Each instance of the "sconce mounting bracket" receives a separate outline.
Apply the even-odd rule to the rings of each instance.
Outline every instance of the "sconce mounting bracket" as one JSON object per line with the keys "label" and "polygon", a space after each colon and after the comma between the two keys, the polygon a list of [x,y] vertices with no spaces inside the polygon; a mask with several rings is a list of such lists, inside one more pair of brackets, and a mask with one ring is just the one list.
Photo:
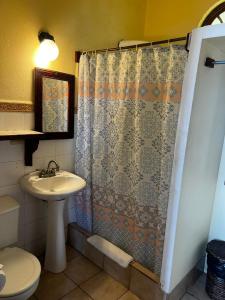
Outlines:
{"label": "sconce mounting bracket", "polygon": [[38,38],[40,42],[41,42],[46,39],[48,39],[54,41],[55,41],[53,36],[47,32],[41,31],[40,31],[38,35]]}

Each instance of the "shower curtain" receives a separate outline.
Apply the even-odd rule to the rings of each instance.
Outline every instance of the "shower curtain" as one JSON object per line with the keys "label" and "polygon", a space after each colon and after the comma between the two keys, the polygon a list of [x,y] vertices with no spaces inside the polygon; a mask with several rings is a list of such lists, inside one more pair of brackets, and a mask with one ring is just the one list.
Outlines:
{"label": "shower curtain", "polygon": [[94,54],[83,54],[80,60],[78,114],[76,138],[76,148],[75,169],[76,173],[87,180],[87,188],[76,196],[76,216],[78,224],[84,228],[105,238],[133,256],[136,260],[160,275],[170,185],[179,107],[183,77],[187,54],[183,46],[172,46],[166,47],[159,47]]}

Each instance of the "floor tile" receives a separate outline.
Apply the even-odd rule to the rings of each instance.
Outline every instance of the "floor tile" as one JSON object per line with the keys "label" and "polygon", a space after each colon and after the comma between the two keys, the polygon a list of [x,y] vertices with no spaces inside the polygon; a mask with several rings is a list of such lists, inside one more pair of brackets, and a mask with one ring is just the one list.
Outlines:
{"label": "floor tile", "polygon": [[83,291],[79,288],[77,288],[75,289],[67,295],[62,298],[62,300],[91,300],[91,298]]}
{"label": "floor tile", "polygon": [[126,292],[121,298],[118,299],[121,300],[140,300],[140,298],[139,298],[131,292],[130,291]]}
{"label": "floor tile", "polygon": [[72,281],[66,277],[63,273],[55,274],[48,272],[46,272],[41,276],[39,285],[35,295],[38,299],[39,300],[57,300],[67,294],[75,288],[76,286],[73,281]]}
{"label": "floor tile", "polygon": [[180,300],[195,300],[198,299],[194,297],[187,293],[182,297],[182,299]]}
{"label": "floor tile", "polygon": [[127,290],[124,286],[115,280],[104,272],[101,272],[86,282],[81,285],[81,288],[85,291],[95,300],[115,300],[121,297]]}
{"label": "floor tile", "polygon": [[205,286],[206,276],[207,275],[203,274],[192,287],[188,288],[187,292],[191,295],[197,298],[197,299],[204,300],[210,300],[210,299],[205,290]]}
{"label": "floor tile", "polygon": [[76,283],[79,284],[87,280],[92,277],[96,274],[100,272],[101,269],[87,259],[82,256],[79,256],[68,263],[66,270],[64,271],[67,276]]}
{"label": "floor tile", "polygon": [[66,252],[67,260],[68,262],[77,257],[81,255],[81,254],[72,247],[68,245],[66,247]]}

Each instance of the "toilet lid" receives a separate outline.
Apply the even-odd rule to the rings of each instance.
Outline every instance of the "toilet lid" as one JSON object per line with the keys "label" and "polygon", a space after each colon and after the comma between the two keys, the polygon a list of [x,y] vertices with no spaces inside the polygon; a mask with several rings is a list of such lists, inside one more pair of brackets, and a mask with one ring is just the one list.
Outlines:
{"label": "toilet lid", "polygon": [[0,292],[0,297],[7,297],[19,294],[30,288],[40,277],[41,267],[39,262],[37,258],[30,253],[22,249],[15,247],[11,248],[6,248],[0,251],[0,262],[3,266],[3,270],[6,275],[6,283],[4,287]]}

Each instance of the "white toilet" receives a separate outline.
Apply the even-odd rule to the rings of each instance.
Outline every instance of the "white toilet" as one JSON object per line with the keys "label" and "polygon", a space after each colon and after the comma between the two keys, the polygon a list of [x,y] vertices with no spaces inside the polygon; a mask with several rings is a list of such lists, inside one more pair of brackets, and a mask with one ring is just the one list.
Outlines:
{"label": "white toilet", "polygon": [[0,198],[0,264],[3,265],[3,269],[6,279],[6,283],[0,291],[0,300],[25,300],[32,296],[37,288],[39,281],[41,270],[40,264],[37,258],[29,252],[17,247],[6,247],[17,243],[18,233],[19,205],[16,200],[9,196],[5,196]]}

